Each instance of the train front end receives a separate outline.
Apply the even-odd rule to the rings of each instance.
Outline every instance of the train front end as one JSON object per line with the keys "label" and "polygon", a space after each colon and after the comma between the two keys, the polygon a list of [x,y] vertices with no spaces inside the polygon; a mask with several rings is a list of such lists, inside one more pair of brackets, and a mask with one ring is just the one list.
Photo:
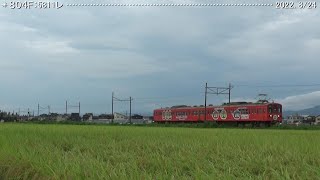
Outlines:
{"label": "train front end", "polygon": [[269,121],[273,123],[274,124],[282,123],[283,116],[282,115],[282,105],[278,103],[269,103],[267,107],[268,117]]}

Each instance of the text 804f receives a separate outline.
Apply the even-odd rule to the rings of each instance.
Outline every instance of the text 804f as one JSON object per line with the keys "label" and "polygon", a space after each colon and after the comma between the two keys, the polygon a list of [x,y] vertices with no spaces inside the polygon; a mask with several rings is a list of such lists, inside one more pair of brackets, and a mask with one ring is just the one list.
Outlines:
{"label": "text 804f", "polygon": [[9,3],[9,7],[12,9],[33,9],[31,8],[40,9],[59,9],[63,7],[63,4],[58,2],[40,1],[12,1]]}

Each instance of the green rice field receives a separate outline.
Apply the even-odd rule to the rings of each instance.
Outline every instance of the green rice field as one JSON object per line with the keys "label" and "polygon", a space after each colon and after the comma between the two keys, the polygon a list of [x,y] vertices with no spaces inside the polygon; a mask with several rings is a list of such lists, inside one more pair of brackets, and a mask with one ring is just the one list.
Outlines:
{"label": "green rice field", "polygon": [[113,126],[80,125],[0,123],[0,179],[320,179],[320,130],[244,129],[236,128],[191,128],[157,127]]}

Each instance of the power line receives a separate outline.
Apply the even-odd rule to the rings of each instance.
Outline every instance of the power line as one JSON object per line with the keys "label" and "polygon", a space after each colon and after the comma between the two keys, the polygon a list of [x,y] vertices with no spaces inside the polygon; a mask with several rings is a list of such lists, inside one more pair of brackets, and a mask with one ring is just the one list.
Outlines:
{"label": "power line", "polygon": [[130,125],[131,123],[131,115],[132,109],[131,111],[132,105],[132,100],[133,100],[131,96],[130,97],[129,99],[121,99],[114,96],[114,92],[112,92],[112,124],[114,121],[114,101],[118,101],[123,102],[129,101],[130,114],[129,119]]}
{"label": "power line", "polygon": [[[69,106],[71,108],[78,108],[78,111],[80,117],[81,109],[81,105],[80,100],[77,105],[70,105],[67,100],[65,103],[66,116],[68,114],[68,110]],[[80,119],[81,121],[81,116]]]}
{"label": "power line", "polygon": [[313,87],[320,86],[320,84],[285,84],[269,85],[249,85],[239,84],[234,86],[241,87]]}
{"label": "power line", "polygon": [[227,93],[229,102],[230,104],[231,99],[231,90],[233,87],[230,82],[228,87],[209,87],[207,82],[205,85],[205,93],[204,108],[205,106],[204,115],[204,121],[206,121],[207,111],[207,94],[213,94],[220,95],[218,94],[226,95]]}
{"label": "power line", "polygon": [[51,111],[49,110],[51,109],[50,105],[49,105],[45,107],[40,106],[39,102],[38,105],[38,117],[40,115],[40,111],[44,111],[42,110],[47,109],[48,110],[48,114],[49,116]]}

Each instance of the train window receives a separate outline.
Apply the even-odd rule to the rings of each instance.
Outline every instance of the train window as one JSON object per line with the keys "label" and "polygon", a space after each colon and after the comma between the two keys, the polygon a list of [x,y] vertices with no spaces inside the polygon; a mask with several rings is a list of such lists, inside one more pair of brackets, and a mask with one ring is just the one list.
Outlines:
{"label": "train window", "polygon": [[194,115],[198,115],[198,111],[194,111],[193,113]]}
{"label": "train window", "polygon": [[249,110],[247,109],[240,109],[238,110],[242,113],[240,114],[248,114],[249,112]]}
{"label": "train window", "polygon": [[272,113],[272,107],[269,107],[268,110],[269,113]]}
{"label": "train window", "polygon": [[279,107],[278,110],[279,113],[281,113],[281,107]]}
{"label": "train window", "polygon": [[278,111],[278,109],[277,105],[274,105],[273,108],[273,113],[277,113]]}

